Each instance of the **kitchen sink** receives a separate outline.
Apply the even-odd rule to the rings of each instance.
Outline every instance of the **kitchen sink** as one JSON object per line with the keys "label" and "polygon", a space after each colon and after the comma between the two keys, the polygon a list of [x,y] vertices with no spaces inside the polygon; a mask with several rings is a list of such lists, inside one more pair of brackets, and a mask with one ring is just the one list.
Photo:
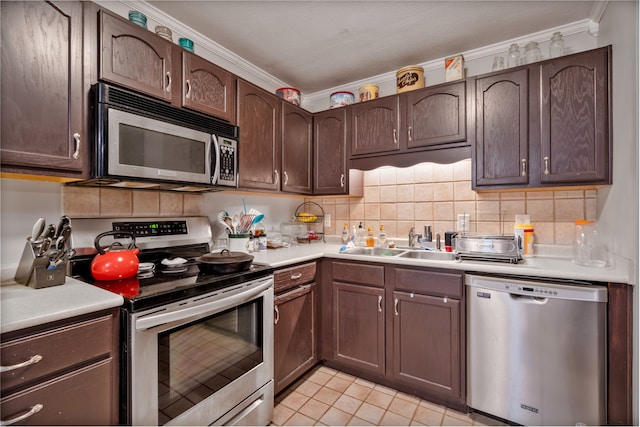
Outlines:
{"label": "kitchen sink", "polygon": [[400,254],[399,253],[399,257],[404,258],[420,259],[429,260],[444,260],[451,261],[455,259],[455,254],[452,252],[441,252],[422,250],[412,250],[410,251],[406,251]]}
{"label": "kitchen sink", "polygon": [[361,247],[354,247],[341,252],[344,254],[361,255],[380,256],[384,257],[393,256],[397,256],[407,251],[402,249],[383,248]]}

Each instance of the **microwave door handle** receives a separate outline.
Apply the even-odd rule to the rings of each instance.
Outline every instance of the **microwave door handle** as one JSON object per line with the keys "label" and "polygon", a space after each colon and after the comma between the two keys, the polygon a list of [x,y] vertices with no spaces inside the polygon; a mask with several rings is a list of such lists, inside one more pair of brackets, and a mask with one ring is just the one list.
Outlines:
{"label": "microwave door handle", "polygon": [[213,172],[212,170],[211,184],[216,185],[219,178],[220,170],[220,147],[217,139],[215,135],[212,135],[211,137],[215,155],[215,164]]}

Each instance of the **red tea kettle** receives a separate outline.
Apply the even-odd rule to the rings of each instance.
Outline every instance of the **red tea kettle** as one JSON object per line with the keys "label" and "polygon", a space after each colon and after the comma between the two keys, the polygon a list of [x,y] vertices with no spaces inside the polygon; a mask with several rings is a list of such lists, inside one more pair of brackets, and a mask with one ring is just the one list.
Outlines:
{"label": "red tea kettle", "polygon": [[[91,264],[91,273],[95,280],[117,280],[131,277],[136,275],[139,267],[139,261],[137,255],[140,251],[135,246],[135,237],[132,233],[126,232],[121,232],[110,231],[99,234],[95,239],[94,244],[98,252]],[[111,234],[118,237],[125,236],[130,238],[131,242],[126,249],[118,249],[124,247],[121,243],[115,242],[108,247],[106,252],[99,244],[100,239]]]}

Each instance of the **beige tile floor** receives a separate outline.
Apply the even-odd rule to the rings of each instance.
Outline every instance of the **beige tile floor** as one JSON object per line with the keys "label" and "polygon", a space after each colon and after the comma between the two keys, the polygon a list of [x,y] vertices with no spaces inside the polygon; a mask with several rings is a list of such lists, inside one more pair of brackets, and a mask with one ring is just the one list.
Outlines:
{"label": "beige tile floor", "polygon": [[466,414],[415,397],[344,373],[324,366],[318,366],[276,397],[272,426],[296,425],[301,426],[328,425],[335,426],[351,425],[356,426],[460,426],[483,425],[501,425],[494,420],[477,414]]}

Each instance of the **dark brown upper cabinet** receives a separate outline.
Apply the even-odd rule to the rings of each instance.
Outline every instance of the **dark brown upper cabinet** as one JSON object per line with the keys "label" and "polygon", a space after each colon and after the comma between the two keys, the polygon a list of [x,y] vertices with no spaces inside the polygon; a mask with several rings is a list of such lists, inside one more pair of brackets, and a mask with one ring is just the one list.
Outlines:
{"label": "dark brown upper cabinet", "polygon": [[82,2],[68,1],[55,2],[33,1],[15,2],[0,2],[1,30],[1,117],[2,126],[0,154],[3,172],[33,174],[77,178],[87,177],[88,137],[86,116],[85,87],[87,80],[84,76],[83,59],[84,6]]}
{"label": "dark brown upper cabinet", "polygon": [[401,96],[406,104],[406,136],[408,149],[417,149],[425,147],[433,147],[443,144],[467,141],[466,114],[466,81],[462,80],[458,82],[445,84],[405,93]]}
{"label": "dark brown upper cabinet", "polygon": [[274,95],[256,86],[238,78],[237,89],[237,123],[240,129],[239,148],[239,188],[278,191],[280,187],[280,168],[282,139],[281,124],[281,99]]}
{"label": "dark brown upper cabinet", "polygon": [[484,189],[611,185],[611,150],[610,119],[611,115],[610,82],[611,46],[528,65],[475,79],[476,103],[476,132],[473,153],[473,189]]}
{"label": "dark brown upper cabinet", "polygon": [[372,154],[392,153],[400,150],[400,127],[401,123],[400,114],[400,98],[396,96],[390,96],[360,103],[350,106],[351,120],[351,157]]}
{"label": "dark brown upper cabinet", "polygon": [[314,173],[314,194],[348,194],[349,186],[348,152],[349,142],[349,128],[347,118],[347,109],[339,108],[325,111],[315,114],[313,118],[314,128],[314,163],[313,167]]}
{"label": "dark brown upper cabinet", "polygon": [[524,68],[482,78],[476,79],[476,109],[477,119],[475,145],[475,182],[477,186],[510,184],[527,185],[529,181],[529,142],[528,119],[529,104],[528,69]]}
{"label": "dark brown upper cabinet", "polygon": [[313,189],[312,158],[313,118],[312,114],[286,101],[282,101],[282,156],[281,191],[303,194],[311,194]]}
{"label": "dark brown upper cabinet", "polygon": [[541,150],[539,155],[541,160],[540,177],[541,184],[585,183],[610,184],[610,100],[609,85],[610,73],[609,69],[611,51],[609,47],[544,62],[540,66],[540,142]]}
{"label": "dark brown upper cabinet", "polygon": [[235,123],[235,75],[191,53],[147,30],[117,16],[101,10],[100,15],[100,34],[99,79],[126,87],[169,102],[177,106],[181,106]]}
{"label": "dark brown upper cabinet", "polygon": [[236,98],[235,93],[236,79],[233,74],[189,52],[182,50],[182,106],[235,123],[235,106]]}

